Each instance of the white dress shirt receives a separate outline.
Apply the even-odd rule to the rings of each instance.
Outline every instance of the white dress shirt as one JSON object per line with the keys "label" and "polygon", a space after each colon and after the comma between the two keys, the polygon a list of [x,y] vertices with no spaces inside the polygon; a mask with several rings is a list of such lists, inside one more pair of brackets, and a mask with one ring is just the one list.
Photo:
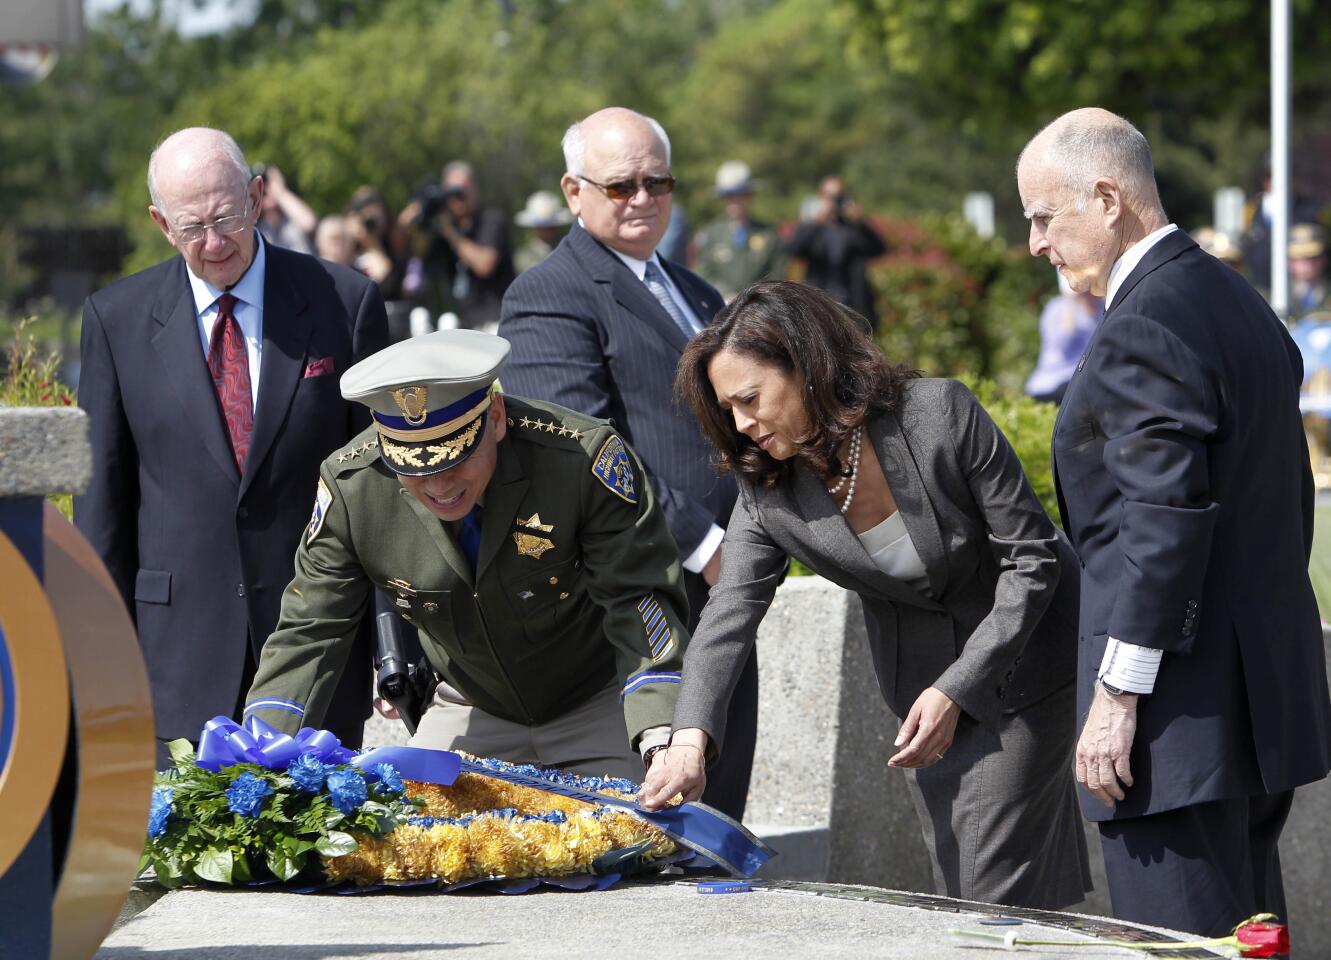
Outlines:
{"label": "white dress shirt", "polygon": [[[1145,647],[1109,637],[1097,675],[1098,679],[1126,692],[1141,694],[1152,694],[1163,652],[1159,649]],[[1173,224],[1169,224],[1148,235],[1123,254],[1111,268],[1105,304],[1106,312],[1110,308],[1122,284],[1150,250],[1162,239],[1179,228]]]}
{"label": "white dress shirt", "polygon": [[266,244],[255,230],[257,248],[254,260],[239,281],[228,291],[222,290],[197,277],[186,267],[195,304],[205,361],[208,356],[212,333],[219,311],[217,300],[224,293],[229,292],[238,299],[233,312],[246,341],[250,380],[252,408],[257,404],[260,374],[263,337],[263,296],[266,272]]}

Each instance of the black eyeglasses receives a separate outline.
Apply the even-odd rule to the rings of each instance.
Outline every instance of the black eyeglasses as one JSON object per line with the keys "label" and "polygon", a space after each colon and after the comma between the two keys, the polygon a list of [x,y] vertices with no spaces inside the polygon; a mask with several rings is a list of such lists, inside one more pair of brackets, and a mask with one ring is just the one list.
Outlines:
{"label": "black eyeglasses", "polygon": [[607,183],[601,183],[582,175],[577,175],[578,179],[585,181],[601,189],[610,200],[619,201],[632,199],[640,189],[645,189],[650,197],[659,197],[672,193],[675,188],[677,181],[671,174],[660,176],[646,177],[639,181],[626,179]]}

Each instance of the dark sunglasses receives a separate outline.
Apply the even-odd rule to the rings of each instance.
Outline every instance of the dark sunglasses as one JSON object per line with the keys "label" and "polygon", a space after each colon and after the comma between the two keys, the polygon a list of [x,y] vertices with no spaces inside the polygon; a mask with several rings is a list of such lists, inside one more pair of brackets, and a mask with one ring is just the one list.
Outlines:
{"label": "dark sunglasses", "polygon": [[640,181],[628,180],[621,180],[608,183],[601,183],[581,175],[577,175],[579,179],[589,183],[601,189],[609,199],[616,201],[628,200],[636,196],[639,189],[645,189],[650,197],[659,197],[672,193],[678,181],[672,176],[667,174],[662,176],[646,177]]}

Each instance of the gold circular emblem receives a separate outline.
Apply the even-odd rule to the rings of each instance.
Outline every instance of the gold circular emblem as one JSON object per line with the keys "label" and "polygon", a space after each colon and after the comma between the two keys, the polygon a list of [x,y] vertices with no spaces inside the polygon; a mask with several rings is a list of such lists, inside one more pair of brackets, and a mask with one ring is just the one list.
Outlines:
{"label": "gold circular emblem", "polygon": [[412,386],[392,390],[391,394],[410,425],[419,427],[426,419],[428,408],[428,389],[424,386]]}
{"label": "gold circular emblem", "polygon": [[23,850],[48,807],[64,758],[69,720],[69,691],[65,658],[57,621],[42,585],[12,542],[0,533],[0,579],[6,586],[0,593],[0,824],[0,875],[7,871]]}

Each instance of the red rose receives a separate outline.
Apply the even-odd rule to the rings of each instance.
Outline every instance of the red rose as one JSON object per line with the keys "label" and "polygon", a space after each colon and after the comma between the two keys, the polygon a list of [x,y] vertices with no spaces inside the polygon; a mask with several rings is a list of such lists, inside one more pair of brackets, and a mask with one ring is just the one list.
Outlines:
{"label": "red rose", "polygon": [[1244,957],[1267,957],[1288,954],[1290,950],[1290,944],[1287,926],[1283,924],[1266,922],[1248,922],[1239,926],[1236,931],[1236,936]]}

